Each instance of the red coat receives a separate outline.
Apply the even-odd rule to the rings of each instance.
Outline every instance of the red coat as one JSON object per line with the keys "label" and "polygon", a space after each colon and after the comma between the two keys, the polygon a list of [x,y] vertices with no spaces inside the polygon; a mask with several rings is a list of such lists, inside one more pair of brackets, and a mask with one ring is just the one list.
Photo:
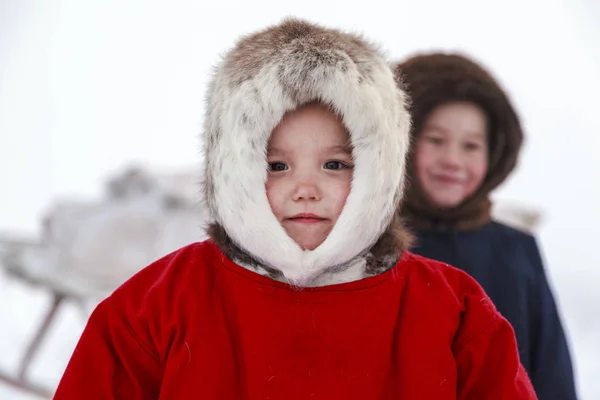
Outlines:
{"label": "red coat", "polygon": [[229,261],[213,243],[208,241],[185,247],[142,270],[97,307],[90,319],[57,390],[55,399],[220,399],[286,399],[361,399],[474,399],[537,399],[528,378],[520,364],[512,328],[498,312],[478,284],[466,274],[447,265],[406,252],[396,267],[381,275],[354,282],[318,288],[298,289],[251,272]]}

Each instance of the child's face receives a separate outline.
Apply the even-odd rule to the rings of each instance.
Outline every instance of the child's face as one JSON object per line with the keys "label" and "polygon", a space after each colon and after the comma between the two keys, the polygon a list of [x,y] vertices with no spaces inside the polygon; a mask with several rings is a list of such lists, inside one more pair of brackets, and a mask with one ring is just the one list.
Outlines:
{"label": "child's face", "polygon": [[457,206],[464,200],[475,192],[482,182],[486,174],[488,161],[487,126],[487,118],[485,112],[475,104],[463,102],[454,102],[438,106],[429,114],[422,129],[419,133],[416,145],[416,162],[417,176],[423,189],[436,205],[443,208],[451,208]]}
{"label": "child's face", "polygon": [[344,126],[332,112],[319,105],[309,105],[289,113],[274,130],[269,141],[267,159],[270,166],[266,186],[267,197],[274,214],[290,237],[303,249],[314,250],[324,241],[335,224],[344,206],[351,188],[352,174],[352,160],[348,134]]}

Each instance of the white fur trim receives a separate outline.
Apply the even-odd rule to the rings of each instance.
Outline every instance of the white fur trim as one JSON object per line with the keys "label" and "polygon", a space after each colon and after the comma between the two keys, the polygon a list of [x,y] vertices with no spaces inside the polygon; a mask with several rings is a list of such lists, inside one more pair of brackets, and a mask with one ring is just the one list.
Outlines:
{"label": "white fur trim", "polygon": [[[243,69],[242,54],[245,45],[259,46],[248,38],[227,55],[217,70],[209,91],[205,127],[206,172],[207,178],[206,200],[212,219],[223,226],[227,233],[236,244],[263,263],[281,271],[291,283],[301,286],[309,285],[330,267],[346,263],[373,245],[388,226],[401,198],[406,152],[409,146],[410,119],[404,103],[404,94],[396,85],[393,74],[385,59],[373,47],[357,36],[326,30],[330,40],[318,41],[324,29],[309,24],[307,33],[276,45],[278,50],[274,56],[265,49],[261,67],[253,74]],[[267,176],[266,147],[270,135],[285,113],[316,99],[332,105],[341,116],[350,133],[354,151],[355,167],[351,191],[338,221],[325,241],[313,251],[304,251],[288,236],[272,212],[266,196],[265,183]],[[266,42],[289,22],[261,33]],[[348,47],[357,53],[345,52]]]}

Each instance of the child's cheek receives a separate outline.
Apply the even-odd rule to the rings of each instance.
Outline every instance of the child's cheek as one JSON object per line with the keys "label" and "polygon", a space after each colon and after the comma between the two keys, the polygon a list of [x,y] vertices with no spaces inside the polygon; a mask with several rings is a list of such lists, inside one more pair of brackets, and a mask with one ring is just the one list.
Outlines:
{"label": "child's cheek", "polygon": [[414,161],[414,165],[416,178],[420,181],[422,186],[425,182],[426,178],[426,171],[428,167],[431,162],[432,157],[431,150],[426,142],[420,141],[417,145],[415,149]]}
{"label": "child's cheek", "polygon": [[344,176],[340,181],[336,182],[335,186],[335,190],[333,194],[335,201],[336,215],[338,216],[342,211],[344,207],[351,190],[352,180],[352,172],[348,170],[347,176]]}
{"label": "child's cheek", "polygon": [[276,179],[269,177],[266,182],[265,187],[267,198],[270,206],[273,213],[277,219],[281,219],[284,210],[283,209],[282,190],[281,183]]}
{"label": "child's cheek", "polygon": [[482,185],[488,170],[488,163],[487,154],[485,153],[476,158],[470,166],[470,170],[472,178],[471,186],[473,186],[469,188],[470,195],[474,192]]}
{"label": "child's cheek", "polygon": [[274,186],[275,186],[273,182],[270,178],[268,178],[266,183],[265,184],[265,188],[268,201],[273,211],[275,211],[273,205],[275,198],[275,194],[274,196],[275,191]]}

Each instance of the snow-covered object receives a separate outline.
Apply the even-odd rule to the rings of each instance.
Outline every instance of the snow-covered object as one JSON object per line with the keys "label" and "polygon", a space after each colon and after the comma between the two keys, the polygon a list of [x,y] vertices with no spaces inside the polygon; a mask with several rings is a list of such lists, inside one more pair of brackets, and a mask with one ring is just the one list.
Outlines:
{"label": "snow-covered object", "polygon": [[105,296],[146,265],[176,249],[192,242],[203,240],[203,215],[193,195],[196,179],[194,174],[153,174],[145,170],[133,169],[109,181],[105,198],[98,202],[59,201],[54,204],[46,215],[42,237],[38,245],[8,244],[3,255],[3,264],[12,272],[30,281],[69,295],[84,298]]}

